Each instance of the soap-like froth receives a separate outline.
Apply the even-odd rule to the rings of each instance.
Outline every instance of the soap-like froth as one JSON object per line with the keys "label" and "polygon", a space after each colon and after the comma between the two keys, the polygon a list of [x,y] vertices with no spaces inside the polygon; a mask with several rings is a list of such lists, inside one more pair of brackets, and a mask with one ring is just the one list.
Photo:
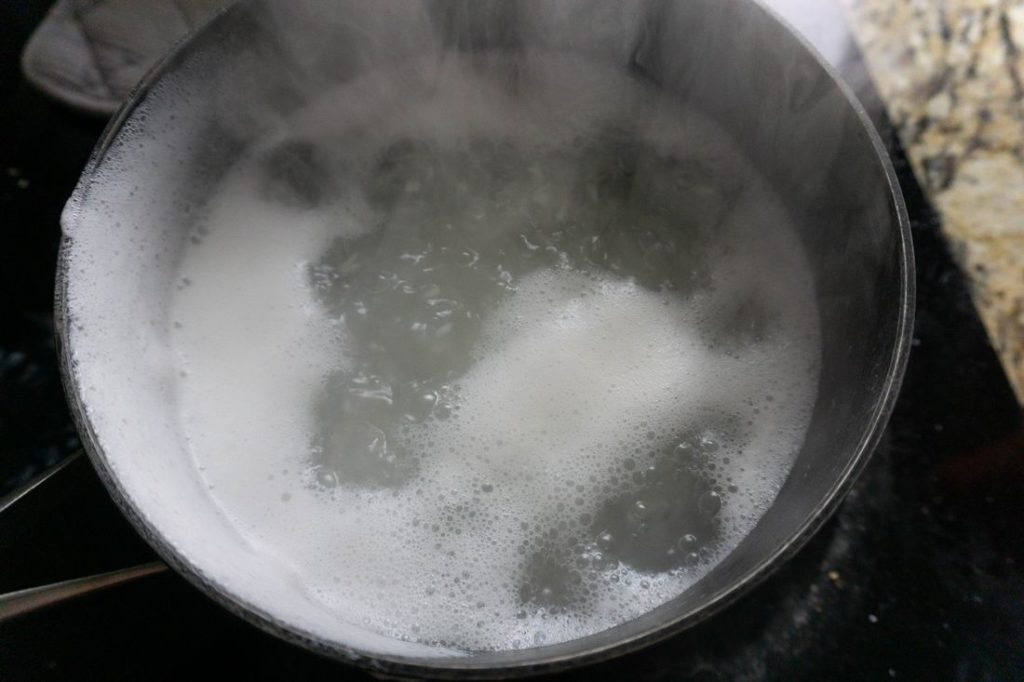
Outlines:
{"label": "soap-like froth", "polygon": [[[622,76],[569,60],[545,59],[516,72],[516,97],[482,68],[447,62],[439,75],[413,66],[400,79],[359,79],[314,103],[265,137],[221,182],[199,218],[179,266],[168,321],[177,374],[171,382],[189,452],[209,494],[225,518],[281,577],[342,621],[401,639],[465,650],[520,648],[574,639],[625,622],[683,593],[735,548],[772,502],[802,443],[816,395],[819,350],[818,325],[810,272],[784,209],[714,124],[676,106],[646,106],[650,91]],[[703,187],[705,165],[718,181],[743,189],[725,210],[715,188]],[[670,245],[663,240],[688,219],[710,223]],[[698,158],[697,169],[669,161],[673,155]],[[226,588],[255,592],[242,575]],[[446,241],[426,239],[432,231],[459,235]],[[279,595],[260,605],[273,614]]]}

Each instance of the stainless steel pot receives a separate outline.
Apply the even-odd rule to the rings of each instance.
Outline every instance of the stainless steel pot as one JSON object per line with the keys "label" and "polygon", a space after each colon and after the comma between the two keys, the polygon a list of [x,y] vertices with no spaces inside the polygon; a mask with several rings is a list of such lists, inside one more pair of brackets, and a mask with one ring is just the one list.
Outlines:
{"label": "stainless steel pot", "polygon": [[[269,632],[322,653],[395,675],[499,676],[546,671],[611,657],[671,635],[722,609],[799,549],[834,509],[874,449],[891,410],[906,362],[912,322],[913,266],[907,218],[893,172],[882,145],[860,105],[816,54],[765,8],[749,0],[505,0],[340,0],[335,3],[246,1],[228,8],[154,70],[110,124],[65,212],[57,307],[66,388],[89,456],[121,510],[168,564],[222,605]],[[187,236],[184,212],[203,201],[210,188],[273,116],[285,114],[314,89],[420,53],[427,44],[460,51],[550,49],[582,53],[621,69],[702,110],[721,124],[781,195],[795,220],[813,267],[822,326],[823,358],[819,396],[804,447],[782,491],[751,534],[717,567],[685,594],[633,621],[577,641],[516,651],[433,655],[351,626],[317,637],[321,616],[297,594],[288,609],[269,611],[260,590],[286,589],[266,582],[256,554],[233,534],[189,472],[191,465],[170,411],[165,313],[177,255]],[[76,251],[100,229],[89,217],[100,204],[123,223],[103,262],[75,260]],[[123,421],[115,430],[95,420],[97,395],[86,378],[91,373],[122,383],[117,402]],[[124,160],[148,153],[140,131],[176,152],[151,171],[124,176]],[[85,334],[134,351],[84,360],[78,352]],[[78,281],[100,277],[109,282],[88,306],[79,305]],[[226,578],[246,574],[258,590],[225,589]],[[169,104],[188,100],[187,115],[168,116]],[[129,314],[104,320],[111,306]]]}

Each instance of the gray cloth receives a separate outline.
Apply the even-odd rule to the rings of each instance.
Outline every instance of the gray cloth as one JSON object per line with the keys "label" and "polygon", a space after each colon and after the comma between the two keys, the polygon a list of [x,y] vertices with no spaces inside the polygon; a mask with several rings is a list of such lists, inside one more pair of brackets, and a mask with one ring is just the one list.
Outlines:
{"label": "gray cloth", "polygon": [[27,79],[34,85],[57,99],[81,109],[103,114],[114,112],[146,72],[175,44],[211,17],[228,0],[59,0],[31,37],[22,55],[22,69]]}

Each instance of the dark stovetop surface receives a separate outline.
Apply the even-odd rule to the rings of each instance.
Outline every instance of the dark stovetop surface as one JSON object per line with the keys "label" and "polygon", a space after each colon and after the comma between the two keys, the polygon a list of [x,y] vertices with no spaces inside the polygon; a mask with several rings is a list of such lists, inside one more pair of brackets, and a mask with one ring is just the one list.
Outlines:
{"label": "dark stovetop surface", "polygon": [[[883,444],[841,510],[796,558],[735,605],[695,629],[633,655],[562,677],[582,680],[592,676],[643,680],[832,679],[1012,680],[1024,677],[1024,545],[1017,540],[1024,510],[1024,421],[937,227],[936,218],[919,189],[895,140],[889,140],[912,218],[918,268],[917,330],[906,380]],[[61,390],[52,337],[52,290],[61,210],[104,123],[75,114],[34,92],[21,78],[16,65],[21,46],[44,12],[43,1],[0,5],[0,383],[0,496],[78,448]],[[175,575],[163,574],[0,624],[0,680],[57,679],[181,679],[204,671],[260,680],[367,679],[362,672],[322,659],[263,634],[219,608]],[[81,459],[47,494],[32,501],[31,520],[0,518],[0,592],[149,561],[153,555],[122,520]]]}

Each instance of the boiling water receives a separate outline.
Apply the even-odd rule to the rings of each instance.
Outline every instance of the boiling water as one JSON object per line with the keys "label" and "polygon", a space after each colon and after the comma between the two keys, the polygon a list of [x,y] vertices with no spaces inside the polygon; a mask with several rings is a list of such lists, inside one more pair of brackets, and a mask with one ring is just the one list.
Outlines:
{"label": "boiling water", "polygon": [[180,414],[192,456],[219,507],[245,539],[341,618],[397,638],[471,651],[516,648],[573,639],[627,621],[681,594],[734,548],[771,504],[801,445],[816,394],[819,352],[818,321],[808,267],[782,206],[714,124],[620,75],[559,58],[512,66],[495,58],[408,68],[362,79],[323,97],[270,132],[228,173],[204,210],[182,261],[171,316]]}

